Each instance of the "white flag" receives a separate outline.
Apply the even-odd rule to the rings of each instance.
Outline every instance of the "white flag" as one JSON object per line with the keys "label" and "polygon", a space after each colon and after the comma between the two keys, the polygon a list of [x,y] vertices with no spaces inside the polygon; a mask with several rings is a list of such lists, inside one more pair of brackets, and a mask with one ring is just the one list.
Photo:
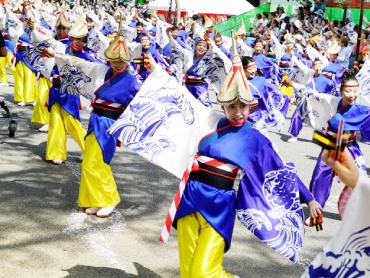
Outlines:
{"label": "white flag", "polygon": [[369,215],[370,209],[370,179],[365,173],[361,173],[358,182],[351,195],[347,204],[343,217],[340,229],[322,251],[314,260],[301,278],[313,277],[318,278],[365,277],[370,277],[370,219]]}
{"label": "white flag", "polygon": [[205,107],[202,103],[195,99],[187,89],[179,84],[175,79],[167,74],[161,67],[157,66],[156,70],[147,78],[142,87],[120,118],[116,121],[108,131],[126,145],[145,158],[158,165],[180,178],[181,178],[186,167],[189,159],[195,152],[201,138],[215,129],[216,124],[223,115],[214,111],[210,108]]}

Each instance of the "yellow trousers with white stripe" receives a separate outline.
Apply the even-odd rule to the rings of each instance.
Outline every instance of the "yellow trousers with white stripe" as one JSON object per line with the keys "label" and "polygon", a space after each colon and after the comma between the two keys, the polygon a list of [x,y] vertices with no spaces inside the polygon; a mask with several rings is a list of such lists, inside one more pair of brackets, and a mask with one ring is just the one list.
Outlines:
{"label": "yellow trousers with white stripe", "polygon": [[8,51],[7,53],[6,60],[6,64],[7,64],[10,71],[14,78],[15,78],[16,74],[16,69],[14,65],[12,63],[12,59],[13,55]]}
{"label": "yellow trousers with white stripe", "polygon": [[36,89],[35,85],[36,81],[36,76],[34,72],[30,69],[21,61],[16,64],[16,71],[14,87],[14,100],[18,102],[22,101],[28,103],[34,102],[36,99]]}
{"label": "yellow trousers with white stripe", "polygon": [[115,205],[120,202],[120,197],[117,190],[117,186],[112,173],[110,166],[103,161],[103,153],[93,131],[92,133],[87,136],[85,142],[85,156],[82,163],[82,172],[79,190],[78,206],[83,207],[106,207]]}
{"label": "yellow trousers with white stripe", "polygon": [[49,114],[48,109],[45,105],[47,101],[49,94],[50,89],[52,85],[50,81],[45,77],[44,76],[39,79],[38,88],[38,92],[35,107],[34,106],[31,122],[44,125],[49,123]]}
{"label": "yellow trousers with white stripe", "polygon": [[80,122],[63,109],[58,103],[54,103],[51,108],[49,122],[49,126],[46,149],[46,160],[58,160],[56,159],[66,160],[67,154],[67,141],[66,130],[70,135],[78,144],[83,152],[85,148],[84,139],[86,135],[86,130],[82,127]]}
{"label": "yellow trousers with white stripe", "polygon": [[235,276],[228,273],[223,269],[222,264],[224,256],[225,240],[204,218],[199,212],[196,212],[185,216],[177,220],[177,227],[179,251],[180,267],[181,278],[230,278]]}

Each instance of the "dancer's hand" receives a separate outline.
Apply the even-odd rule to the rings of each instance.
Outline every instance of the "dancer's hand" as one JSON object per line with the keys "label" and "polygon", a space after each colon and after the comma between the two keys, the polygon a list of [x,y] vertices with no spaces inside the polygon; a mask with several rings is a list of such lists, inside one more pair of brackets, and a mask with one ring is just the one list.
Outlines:
{"label": "dancer's hand", "polygon": [[323,210],[323,209],[319,203],[315,200],[314,199],[308,203],[307,204],[309,208],[311,217],[315,218],[319,216],[319,214],[322,214]]}
{"label": "dancer's hand", "polygon": [[322,158],[328,166],[332,167],[335,172],[336,172],[343,183],[352,188],[354,188],[359,178],[359,170],[355,163],[353,158],[351,154],[346,147],[343,152],[340,153],[338,161],[334,161],[335,155],[335,151],[333,150],[330,151],[326,150],[322,153]]}
{"label": "dancer's hand", "polygon": [[293,87],[294,83],[288,76],[282,83],[282,85],[289,87]]}
{"label": "dancer's hand", "polygon": [[47,52],[49,57],[55,57],[56,53],[54,49],[52,48],[47,48]]}
{"label": "dancer's hand", "polygon": [[157,65],[156,61],[154,59],[151,54],[146,54],[148,55],[144,55],[144,64],[145,68],[150,72],[148,73],[152,73],[155,69]]}

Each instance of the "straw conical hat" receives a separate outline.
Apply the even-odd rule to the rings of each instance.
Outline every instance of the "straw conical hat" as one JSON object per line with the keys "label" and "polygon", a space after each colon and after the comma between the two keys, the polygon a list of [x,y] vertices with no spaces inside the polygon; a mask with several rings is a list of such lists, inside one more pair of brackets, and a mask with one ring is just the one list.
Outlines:
{"label": "straw conical hat", "polygon": [[122,16],[121,18],[118,33],[114,40],[105,51],[104,54],[106,60],[111,61],[122,61],[128,63],[131,59],[129,51],[123,34],[123,30],[122,25],[123,27]]}
{"label": "straw conical hat", "polygon": [[341,46],[340,46],[335,38],[333,38],[332,42],[328,49],[325,51],[329,54],[338,54],[341,48]]}
{"label": "straw conical hat", "polygon": [[246,104],[252,105],[256,104],[256,102],[248,84],[248,82],[243,69],[242,63],[237,51],[236,46],[235,37],[235,33],[236,32],[232,31],[233,58],[233,65],[232,69],[228,74],[222,85],[220,92],[216,100],[222,105],[230,104],[236,102],[238,99],[242,102]]}
{"label": "straw conical hat", "polygon": [[155,10],[154,11],[151,15],[150,17],[153,18],[158,18],[158,16]]}
{"label": "straw conical hat", "polygon": [[238,31],[237,30],[237,35],[245,35],[246,32],[244,22],[242,18],[241,23],[241,25]]}
{"label": "straw conical hat", "polygon": [[290,43],[294,43],[294,40],[291,34],[289,33],[287,33],[284,37],[285,41],[284,42],[285,44]]}
{"label": "straw conical hat", "polygon": [[213,26],[214,25],[212,20],[206,15],[204,16],[205,22],[204,28],[205,26],[205,28],[209,28]]}
{"label": "straw conical hat", "polygon": [[88,31],[86,18],[86,14],[84,12],[78,19],[72,27],[69,33],[70,36],[76,38],[81,38],[87,36],[88,36]]}
{"label": "straw conical hat", "polygon": [[120,9],[116,9],[115,14],[114,12],[114,17],[122,16],[121,15],[121,14],[119,10]]}
{"label": "straw conical hat", "polygon": [[68,29],[71,28],[71,25],[66,15],[66,12],[64,11],[63,10],[60,14],[60,15],[57,21],[55,26],[58,27],[62,26],[63,27]]}
{"label": "straw conical hat", "polygon": [[185,18],[181,18],[179,22],[176,24],[178,25],[182,24],[180,25],[185,26],[184,19]]}

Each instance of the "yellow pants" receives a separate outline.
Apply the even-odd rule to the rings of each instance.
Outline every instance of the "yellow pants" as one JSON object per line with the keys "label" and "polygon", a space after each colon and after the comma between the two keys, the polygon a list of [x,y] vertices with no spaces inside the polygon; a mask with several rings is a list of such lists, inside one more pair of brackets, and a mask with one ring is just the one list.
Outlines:
{"label": "yellow pants", "polygon": [[67,139],[66,130],[70,135],[78,144],[84,153],[84,138],[86,134],[86,130],[82,127],[80,121],[79,121],[64,110],[58,103],[54,103],[51,108],[49,122],[49,126],[46,149],[46,160],[58,160],[56,159],[66,160],[67,152],[66,147],[67,143]]}
{"label": "yellow pants", "polygon": [[36,99],[36,89],[35,85],[36,81],[36,76],[34,72],[30,69],[21,61],[16,64],[16,71],[14,87],[14,100],[20,102],[22,101],[28,103],[34,102]]}
{"label": "yellow pants", "polygon": [[14,65],[12,63],[12,53],[11,55],[9,51],[8,50],[6,58],[6,62],[10,71],[14,78],[15,78],[16,74],[16,70]]}
{"label": "yellow pants", "polygon": [[41,77],[39,80],[38,87],[38,93],[35,106],[33,110],[33,112],[31,122],[39,124],[48,124],[49,122],[49,115],[48,108],[44,106],[47,101],[49,94],[50,89],[52,85],[50,81],[45,77]]}
{"label": "yellow pants", "polygon": [[115,205],[120,202],[120,197],[118,193],[117,188],[110,166],[103,161],[103,154],[99,144],[95,136],[94,132],[93,132],[87,136],[85,142],[85,156],[82,163],[82,172],[79,190],[78,206],[83,207],[106,207]]}
{"label": "yellow pants", "polygon": [[0,83],[5,83],[7,84],[8,82],[6,68],[6,64],[7,60],[6,59],[8,58],[4,57],[0,57]]}
{"label": "yellow pants", "polygon": [[180,266],[181,278],[218,278],[235,277],[223,270],[222,263],[224,256],[225,240],[203,217],[198,211],[177,220],[177,226]]}

